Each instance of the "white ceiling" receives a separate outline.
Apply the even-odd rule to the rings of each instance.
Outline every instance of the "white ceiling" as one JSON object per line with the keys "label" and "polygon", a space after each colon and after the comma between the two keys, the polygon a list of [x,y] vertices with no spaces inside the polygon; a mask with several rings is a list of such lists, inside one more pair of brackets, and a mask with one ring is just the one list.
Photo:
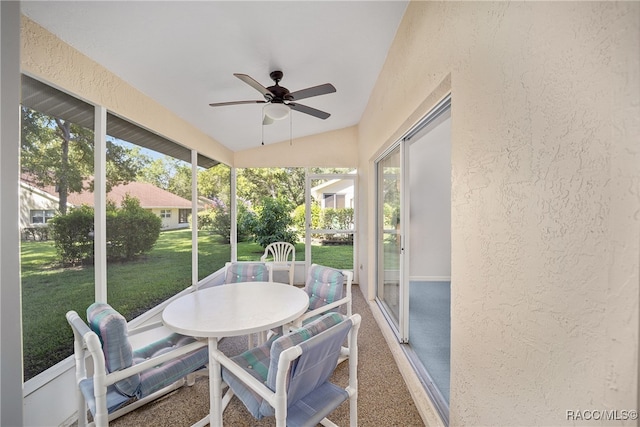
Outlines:
{"label": "white ceiling", "polygon": [[331,82],[338,92],[302,100],[301,104],[331,113],[331,117],[324,120],[293,111],[291,126],[294,138],[351,126],[359,122],[408,2],[393,1],[51,1],[22,1],[22,12],[60,38],[232,150],[236,151],[259,146],[264,138],[265,144],[289,140],[290,124],[288,119],[262,127],[262,103],[210,108],[209,103],[244,100],[264,100],[260,93],[235,77],[233,73],[246,73],[265,86],[273,85],[268,73],[281,69],[285,74],[280,84],[292,91]]}

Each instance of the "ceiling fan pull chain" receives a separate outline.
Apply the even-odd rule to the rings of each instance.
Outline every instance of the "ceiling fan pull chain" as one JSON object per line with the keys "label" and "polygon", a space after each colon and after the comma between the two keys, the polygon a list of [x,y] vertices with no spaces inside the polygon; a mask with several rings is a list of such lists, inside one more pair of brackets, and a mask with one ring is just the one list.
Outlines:
{"label": "ceiling fan pull chain", "polygon": [[[261,127],[262,133],[262,141],[261,145],[264,146],[264,126],[265,128],[264,121],[264,120],[263,118]],[[262,117],[264,118],[264,111],[266,104],[264,107],[263,105],[263,110]]]}
{"label": "ceiling fan pull chain", "polygon": [[289,115],[290,121],[290,146],[292,146],[292,118],[293,114],[290,113]]}

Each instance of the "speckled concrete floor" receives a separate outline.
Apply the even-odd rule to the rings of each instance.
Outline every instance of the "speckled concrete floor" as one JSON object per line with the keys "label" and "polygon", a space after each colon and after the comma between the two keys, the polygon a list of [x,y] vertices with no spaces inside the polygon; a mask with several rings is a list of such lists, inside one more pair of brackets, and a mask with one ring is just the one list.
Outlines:
{"label": "speckled concrete floor", "polygon": [[[389,349],[358,286],[353,286],[353,312],[362,314],[362,322],[358,338],[359,350],[358,382],[359,386],[358,409],[358,425],[362,427],[387,426],[418,427],[424,424],[399,372]],[[165,426],[170,427],[189,426],[201,419],[207,414],[209,405],[208,378],[201,376],[192,387],[184,387],[166,396],[114,421],[110,425],[116,427]],[[246,410],[240,401],[234,396],[223,415],[223,421],[226,426],[241,427],[248,426],[274,426],[273,417],[255,420]],[[246,338],[225,338],[219,346],[228,355],[237,354],[246,348]],[[349,405],[346,401],[328,418],[341,426],[349,426]],[[339,385],[345,385],[348,381],[348,363],[342,363],[335,371],[332,381]]]}

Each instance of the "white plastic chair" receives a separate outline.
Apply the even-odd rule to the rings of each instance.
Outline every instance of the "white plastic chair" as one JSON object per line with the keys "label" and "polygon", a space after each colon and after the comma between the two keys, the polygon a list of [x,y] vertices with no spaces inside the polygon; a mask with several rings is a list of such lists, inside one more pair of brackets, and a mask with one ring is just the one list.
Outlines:
{"label": "white plastic chair", "polygon": [[293,244],[286,242],[274,242],[267,246],[264,253],[261,257],[261,262],[267,262],[268,257],[272,257],[272,261],[268,263],[272,266],[271,267],[269,272],[270,276],[270,281],[273,281],[273,271],[288,271],[289,275],[289,284],[293,286],[294,282],[295,256],[295,247]]}
{"label": "white plastic chair", "polygon": [[[87,408],[92,413],[94,421],[90,425],[100,427],[108,426],[109,421],[125,414],[186,384],[190,385],[194,384],[196,372],[207,373],[208,355],[207,341],[199,341],[193,338],[177,334],[173,334],[137,350],[133,350],[127,337],[162,326],[161,322],[132,330],[128,329],[126,319],[106,303],[93,303],[87,311],[89,327],[75,311],[67,311],[66,318],[74,333],[74,350],[78,411],[78,427],[87,426]],[[92,375],[88,377],[86,368],[87,352],[92,357]]]}
{"label": "white plastic chair", "polygon": [[[359,313],[347,318],[335,312],[325,315],[307,324],[301,329],[280,337],[230,359],[218,350],[214,355],[222,367],[222,378],[229,386],[229,390],[223,400],[223,406],[235,395],[240,399],[250,413],[257,419],[275,415],[276,427],[314,426],[319,423],[326,426],[337,426],[326,417],[345,401],[349,400],[350,427],[357,427],[357,336],[361,318]],[[328,381],[345,349],[340,346],[347,336],[351,344],[348,350],[349,378],[347,387],[340,387]]]}

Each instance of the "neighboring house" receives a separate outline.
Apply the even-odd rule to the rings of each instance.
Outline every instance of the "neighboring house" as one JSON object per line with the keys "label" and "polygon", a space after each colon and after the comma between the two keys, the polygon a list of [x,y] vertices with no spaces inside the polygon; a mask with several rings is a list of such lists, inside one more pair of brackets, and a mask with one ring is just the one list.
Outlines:
{"label": "neighboring house", "polygon": [[[142,182],[132,182],[127,184],[115,186],[107,195],[107,199],[113,201],[118,207],[126,193],[139,200],[142,207],[151,211],[162,219],[162,229],[172,229],[185,228],[189,226],[189,216],[192,210],[190,201],[151,184]],[[46,234],[41,235],[40,231],[49,219],[53,218],[58,209],[59,198],[54,186],[47,186],[40,188],[23,175],[20,187],[20,225],[24,239],[35,238],[33,239],[46,238]],[[94,192],[85,191],[81,193],[72,193],[68,195],[67,207],[75,207],[83,205],[94,206]]]}
{"label": "neighboring house", "polygon": [[319,202],[322,208],[354,208],[354,181],[350,179],[333,179],[311,188],[311,194],[313,198]]}

